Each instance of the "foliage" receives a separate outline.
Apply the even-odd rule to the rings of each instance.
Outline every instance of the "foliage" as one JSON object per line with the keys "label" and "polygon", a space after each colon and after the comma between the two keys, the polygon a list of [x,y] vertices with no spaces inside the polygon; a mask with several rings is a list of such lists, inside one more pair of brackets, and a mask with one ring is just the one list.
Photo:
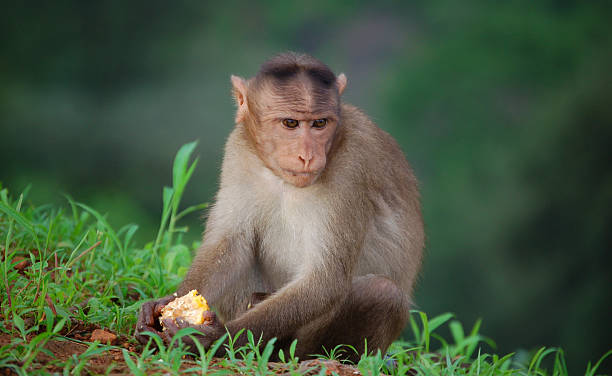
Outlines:
{"label": "foliage", "polygon": [[[159,337],[152,335],[151,341],[139,352],[116,346],[88,343],[85,350],[66,359],[49,360],[53,355],[45,345],[52,341],[78,341],[70,336],[70,328],[78,320],[108,328],[131,341],[137,312],[143,300],[165,295],[173,291],[191,260],[191,249],[181,243],[183,229],[175,227],[177,219],[203,205],[179,210],[181,196],[197,161],[188,163],[196,143],[190,143],[180,149],[175,160],[173,188],[164,188],[161,224],[156,240],[139,247],[132,241],[137,225],[127,225],[116,231],[108,224],[105,215],[68,197],[66,209],[49,205],[37,206],[27,204],[27,190],[14,199],[5,188],[0,191],[0,235],[2,242],[2,303],[0,334],[10,336],[10,342],[0,348],[0,367],[7,367],[19,374],[43,373],[52,366],[74,374],[91,371],[89,361],[113,351],[119,352],[126,371],[136,375],[144,375],[152,372],[189,373],[232,373],[264,375],[278,372],[270,362],[274,341],[265,344],[247,332],[248,344],[236,348],[231,338],[224,359],[216,360],[212,356],[221,345],[223,338],[208,351],[200,347],[195,361],[186,358],[187,350],[178,343],[166,347]],[[510,354],[503,356],[484,353],[484,348],[494,346],[493,342],[479,334],[480,320],[466,335],[461,324],[450,313],[430,318],[423,312],[414,311],[410,319],[410,326],[414,339],[394,342],[387,357],[379,352],[362,358],[356,366],[362,374],[376,374],[383,372],[395,375],[412,374],[422,375],[445,374],[470,375],[545,375],[544,365],[547,359],[553,358],[551,375],[568,375],[563,350],[542,348],[526,358]],[[283,372],[296,374],[308,371],[299,368],[294,341],[287,352],[279,352]],[[322,357],[342,360],[349,348],[337,347]],[[612,350],[585,371],[587,375],[595,375],[604,358],[610,355]],[[451,330],[451,340],[447,340],[438,332],[445,325]],[[193,328],[179,330],[178,336],[192,335]]]}

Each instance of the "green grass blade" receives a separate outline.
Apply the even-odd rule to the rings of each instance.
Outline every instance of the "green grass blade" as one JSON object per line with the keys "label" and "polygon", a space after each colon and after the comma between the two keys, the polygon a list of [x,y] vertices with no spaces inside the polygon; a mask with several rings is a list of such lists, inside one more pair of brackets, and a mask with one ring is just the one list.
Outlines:
{"label": "green grass blade", "polygon": [[169,187],[164,187],[162,193],[162,200],[163,204],[161,220],[160,221],[160,225],[153,248],[153,253],[157,255],[166,227],[168,221],[171,213],[171,209],[172,199],[175,193],[174,189]]}
{"label": "green grass blade", "polygon": [[419,312],[419,313],[423,327],[423,337],[421,341],[421,343],[425,343],[425,352],[429,352],[430,339],[429,322],[427,316],[424,312]]}
{"label": "green grass blade", "polygon": [[593,367],[588,366],[585,376],[594,376],[597,370],[603,361],[608,357],[612,355],[612,349],[611,349],[602,356]]}
{"label": "green grass blade", "polygon": [[454,341],[457,344],[461,343],[465,338],[464,332],[462,324],[459,321],[455,320],[449,324],[449,328]]}
{"label": "green grass blade", "polygon": [[477,340],[468,345],[466,350],[465,352],[465,356],[469,359],[470,359],[476,348],[479,342],[480,343],[481,342],[481,338],[478,334],[479,331],[481,326],[482,320],[483,319],[478,319],[472,329],[470,333],[468,338],[477,338]]}
{"label": "green grass blade", "polygon": [[202,203],[200,204],[191,206],[178,213],[175,218],[176,222],[177,221],[186,215],[187,215],[193,212],[205,209],[210,205],[207,203]]}
{"label": "green grass blade", "polygon": [[123,357],[126,363],[126,364],[132,373],[132,374],[140,376],[144,375],[144,372],[138,368],[138,367],[131,358],[128,353],[125,349],[122,349]]}
{"label": "green grass blade", "polygon": [[13,208],[5,203],[0,201],[0,211],[4,212],[10,219],[15,221],[27,231],[32,238],[38,249],[41,250],[41,246],[34,226],[31,222],[18,211]]}
{"label": "green grass blade", "polygon": [[418,311],[411,311],[411,314],[409,318],[410,325],[414,336],[415,342],[420,345],[421,337],[420,330],[417,323],[412,314],[413,313],[418,313]]}
{"label": "green grass blade", "polygon": [[176,154],[173,166],[173,186],[175,189],[179,187],[184,185],[186,178],[187,173],[188,175],[187,167],[189,159],[194,150],[198,143],[197,140],[186,144],[182,146]]}
{"label": "green grass blade", "polygon": [[[88,212],[95,217],[98,222],[102,224],[107,234],[111,239],[116,246],[122,256],[123,256],[124,250],[123,246],[118,237],[116,233],[108,222],[104,216],[94,209],[84,204],[75,201],[75,204]],[[128,265],[125,262],[124,265]]]}
{"label": "green grass blade", "polygon": [[429,331],[430,333],[434,332],[437,328],[446,323],[450,319],[455,317],[456,316],[452,313],[445,313],[435,317],[430,320],[429,321]]}

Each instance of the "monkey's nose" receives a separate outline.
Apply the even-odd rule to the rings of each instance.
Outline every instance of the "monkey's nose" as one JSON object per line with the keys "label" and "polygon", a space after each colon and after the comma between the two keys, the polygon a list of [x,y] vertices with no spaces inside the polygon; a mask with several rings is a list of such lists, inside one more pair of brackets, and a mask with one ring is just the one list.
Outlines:
{"label": "monkey's nose", "polygon": [[304,169],[307,169],[312,159],[312,154],[310,153],[302,153],[298,155],[299,160],[303,163]]}

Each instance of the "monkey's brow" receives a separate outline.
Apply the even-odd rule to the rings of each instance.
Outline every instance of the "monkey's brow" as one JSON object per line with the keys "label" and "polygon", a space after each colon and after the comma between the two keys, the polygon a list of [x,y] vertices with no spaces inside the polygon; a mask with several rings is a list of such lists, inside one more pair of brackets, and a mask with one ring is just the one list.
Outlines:
{"label": "monkey's brow", "polygon": [[269,119],[284,119],[289,118],[299,120],[307,120],[324,119],[336,120],[337,115],[331,112],[326,111],[318,112],[304,111],[306,110],[291,109],[293,110],[281,111],[275,111],[267,112],[264,118]]}
{"label": "monkey's brow", "polygon": [[286,112],[289,114],[298,114],[302,116],[303,118],[308,119],[314,119],[331,118],[335,118],[335,114],[330,112],[313,111],[301,110],[295,109],[297,110],[293,110]]}
{"label": "monkey's brow", "polygon": [[289,108],[278,110],[276,110],[273,106],[269,106],[265,114],[271,117],[278,117],[289,118],[296,115],[303,116],[312,119],[334,118],[338,115],[334,112],[326,109],[314,110],[309,110],[298,108]]}

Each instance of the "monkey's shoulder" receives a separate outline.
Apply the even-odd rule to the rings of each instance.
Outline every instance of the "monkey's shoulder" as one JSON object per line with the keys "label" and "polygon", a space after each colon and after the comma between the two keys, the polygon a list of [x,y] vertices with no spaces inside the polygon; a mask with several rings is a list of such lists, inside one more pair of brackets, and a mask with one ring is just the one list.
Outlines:
{"label": "monkey's shoulder", "polygon": [[362,144],[359,146],[365,146],[366,150],[377,149],[382,152],[387,152],[395,153],[400,151],[400,147],[392,136],[380,128],[377,124],[372,121],[370,117],[357,107],[349,104],[343,104],[341,108],[341,117],[345,134],[352,143]]}
{"label": "monkey's shoulder", "polygon": [[395,173],[412,175],[412,170],[403,153],[400,146],[390,134],[383,130],[368,117],[361,109],[349,104],[343,104],[341,108],[342,130],[343,134],[342,136],[344,145],[350,155],[351,160],[359,161],[365,166],[378,166],[377,169],[385,166],[394,170]]}

